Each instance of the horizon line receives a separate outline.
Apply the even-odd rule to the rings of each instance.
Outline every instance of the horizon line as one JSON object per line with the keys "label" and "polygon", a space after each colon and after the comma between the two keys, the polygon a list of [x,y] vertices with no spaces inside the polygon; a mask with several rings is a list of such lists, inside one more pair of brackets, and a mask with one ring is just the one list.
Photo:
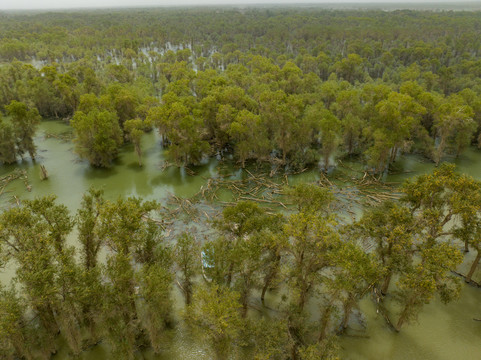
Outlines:
{"label": "horizon line", "polygon": [[406,9],[413,6],[417,7],[425,5],[434,6],[432,5],[448,6],[450,5],[458,7],[465,5],[479,5],[481,8],[481,0],[464,0],[460,1],[452,0],[424,0],[420,1],[412,0],[408,0],[404,1],[398,0],[392,2],[371,0],[357,2],[353,1],[321,1],[315,0],[298,3],[293,0],[275,2],[261,1],[257,2],[240,3],[228,3],[224,4],[207,2],[203,3],[190,2],[175,4],[146,4],[122,5],[114,6],[110,5],[61,7],[63,6],[45,7],[17,8],[0,8],[0,12],[17,12],[40,11],[56,11],[60,10],[65,11],[74,10],[114,10],[137,9],[174,8],[197,7],[210,7],[214,8],[233,7],[241,7],[245,8],[263,6],[270,6],[274,7],[283,6],[295,7],[306,6],[353,6],[357,7],[362,6],[400,6]]}

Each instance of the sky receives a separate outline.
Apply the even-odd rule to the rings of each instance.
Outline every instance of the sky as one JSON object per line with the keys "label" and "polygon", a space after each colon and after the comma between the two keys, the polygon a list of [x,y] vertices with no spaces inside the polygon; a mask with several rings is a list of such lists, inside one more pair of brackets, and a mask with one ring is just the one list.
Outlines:
{"label": "sky", "polygon": [[[299,3],[393,3],[414,3],[418,2],[427,3],[437,3],[456,2],[456,0],[303,0],[299,1],[293,0],[0,0],[0,10],[25,9],[49,9],[105,7],[128,7],[145,6],[200,5],[224,5],[241,4],[245,5],[250,4],[273,4],[288,3],[292,4]],[[460,0],[463,2],[477,2],[481,3],[481,0]]]}

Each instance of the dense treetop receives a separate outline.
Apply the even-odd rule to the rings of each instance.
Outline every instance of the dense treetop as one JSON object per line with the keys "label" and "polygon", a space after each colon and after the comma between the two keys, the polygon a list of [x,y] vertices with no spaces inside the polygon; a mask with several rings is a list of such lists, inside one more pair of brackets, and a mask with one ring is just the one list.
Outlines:
{"label": "dense treetop", "polygon": [[[72,119],[77,153],[95,166],[110,167],[124,141],[133,142],[141,164],[141,132],[158,127],[171,162],[178,165],[195,164],[212,155],[224,156],[232,154],[242,167],[250,159],[296,169],[322,162],[325,171],[335,164],[334,157],[359,155],[370,171],[382,174],[404,152],[417,152],[439,164],[448,155],[458,155],[479,137],[481,120],[481,98],[480,21],[477,13],[468,12],[360,11],[331,11],[319,9],[202,9],[162,9],[104,12],[5,14],[0,21],[0,57],[9,63],[0,67],[0,105],[6,112],[12,101],[23,102],[30,112],[36,108],[41,116]],[[2,140],[13,130],[5,119],[0,131]],[[15,161],[15,157],[2,155],[3,162]],[[0,148],[7,149],[13,146],[5,140]]]}

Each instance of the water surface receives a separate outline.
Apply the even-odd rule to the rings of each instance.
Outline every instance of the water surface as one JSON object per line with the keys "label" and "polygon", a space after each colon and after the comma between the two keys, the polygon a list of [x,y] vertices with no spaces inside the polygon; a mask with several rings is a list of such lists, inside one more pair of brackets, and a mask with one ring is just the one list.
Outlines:
{"label": "water surface", "polygon": [[[190,197],[197,193],[201,187],[207,183],[207,179],[218,175],[218,162],[214,159],[201,166],[193,168],[196,176],[188,176],[185,170],[172,167],[162,170],[163,152],[158,136],[153,132],[145,135],[142,142],[144,167],[140,168],[132,146],[122,148],[119,158],[111,169],[94,169],[84,161],[80,161],[73,151],[73,144],[54,137],[46,137],[46,134],[62,134],[69,130],[69,126],[59,121],[45,121],[41,124],[36,141],[38,148],[38,157],[36,163],[28,159],[13,165],[0,167],[0,177],[18,168],[26,170],[31,188],[30,193],[19,179],[8,186],[9,192],[0,197],[0,206],[7,206],[14,201],[13,194],[22,200],[55,193],[60,203],[65,204],[73,213],[78,208],[83,193],[91,187],[104,188],[106,199],[115,199],[120,196],[139,196],[145,199],[163,201],[171,194],[181,197]],[[398,334],[388,329],[382,317],[377,315],[370,299],[362,300],[361,307],[367,321],[367,329],[362,332],[352,332],[341,338],[343,358],[357,360],[379,359],[406,360],[420,359],[427,360],[480,359],[481,323],[472,319],[481,317],[481,291],[465,285],[459,301],[446,305],[437,300],[426,306],[420,315],[418,324],[408,325]],[[204,346],[191,339],[185,330],[181,327],[172,333],[167,342],[165,353],[155,356],[149,351],[139,355],[138,359],[210,359],[211,355],[205,351]],[[388,176],[386,180],[390,182],[401,182],[406,178],[433,170],[435,165],[411,154],[398,161],[399,173]],[[458,170],[481,180],[481,151],[471,148],[457,159],[447,159],[456,163]],[[87,360],[102,360],[108,358],[108,352],[104,344],[84,353],[81,358]],[[316,170],[311,170],[289,178],[290,183],[302,181],[317,181],[320,177]],[[5,281],[12,276],[14,269],[8,268],[0,273],[0,280]],[[40,181],[40,165],[44,165],[49,173],[49,180]],[[54,358],[58,360],[69,359],[68,353],[63,348]],[[176,293],[176,305],[180,312],[183,305],[182,298]],[[467,267],[473,255],[469,254],[461,270]],[[347,165],[359,168],[354,162]],[[238,170],[233,176],[241,176]],[[275,305],[275,297],[269,300]],[[70,241],[76,241],[73,234]]]}

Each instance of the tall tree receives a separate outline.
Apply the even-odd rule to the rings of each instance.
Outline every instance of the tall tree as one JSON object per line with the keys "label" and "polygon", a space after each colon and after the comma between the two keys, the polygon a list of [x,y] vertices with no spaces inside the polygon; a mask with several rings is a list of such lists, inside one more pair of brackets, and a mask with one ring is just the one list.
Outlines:
{"label": "tall tree", "polygon": [[117,116],[114,112],[103,110],[95,109],[87,113],[81,111],[77,111],[72,119],[71,124],[75,132],[75,149],[80,157],[89,161],[91,165],[99,167],[110,167],[113,161],[117,156],[120,146],[123,142],[122,132],[118,120]]}
{"label": "tall tree", "polygon": [[28,152],[31,158],[35,161],[36,151],[36,147],[33,138],[41,118],[36,108],[29,109],[26,104],[14,100],[10,104],[5,107],[8,116],[10,116],[16,140],[17,152],[21,157],[26,152]]}

